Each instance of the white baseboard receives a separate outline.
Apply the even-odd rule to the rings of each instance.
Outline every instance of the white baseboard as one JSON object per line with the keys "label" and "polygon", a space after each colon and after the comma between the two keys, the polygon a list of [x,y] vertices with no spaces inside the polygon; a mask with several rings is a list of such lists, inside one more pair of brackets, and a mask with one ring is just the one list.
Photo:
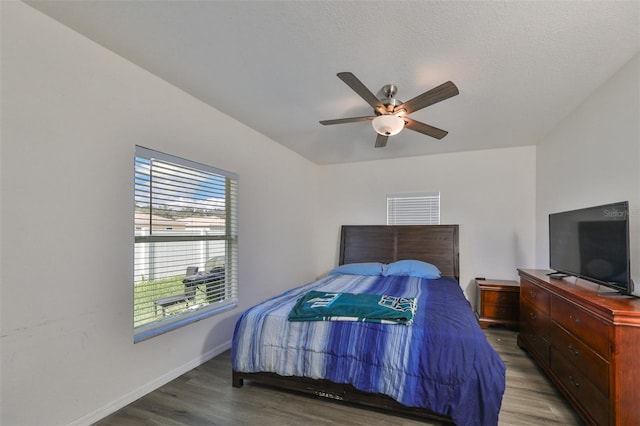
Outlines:
{"label": "white baseboard", "polygon": [[231,348],[231,341],[229,340],[196,358],[177,368],[158,377],[145,385],[126,394],[106,405],[90,413],[75,420],[68,425],[72,426],[88,426],[115,412],[145,395],[204,363],[226,351]]}

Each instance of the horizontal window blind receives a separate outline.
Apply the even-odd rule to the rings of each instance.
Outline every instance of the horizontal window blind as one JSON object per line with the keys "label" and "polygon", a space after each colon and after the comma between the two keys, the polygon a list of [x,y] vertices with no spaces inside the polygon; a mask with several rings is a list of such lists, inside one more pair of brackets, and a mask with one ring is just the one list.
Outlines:
{"label": "horizontal window blind", "polygon": [[440,224],[440,196],[439,192],[428,192],[430,193],[408,194],[397,194],[387,195],[387,225],[393,225],[430,224]]}
{"label": "horizontal window blind", "polygon": [[177,157],[136,146],[135,166],[134,273],[134,341],[142,340],[232,307],[237,304],[238,291],[237,242],[238,224],[237,219],[238,175]]}

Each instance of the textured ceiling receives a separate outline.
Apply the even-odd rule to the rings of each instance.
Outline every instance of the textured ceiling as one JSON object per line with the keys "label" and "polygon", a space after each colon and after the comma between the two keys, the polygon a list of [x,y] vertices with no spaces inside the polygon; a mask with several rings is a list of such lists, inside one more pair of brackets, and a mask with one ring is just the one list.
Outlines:
{"label": "textured ceiling", "polygon": [[[534,144],[640,50],[640,1],[356,1],[46,1],[27,1],[27,3],[145,69],[318,164],[338,163]],[[318,120],[367,115],[373,110],[335,75],[342,71],[352,71],[374,94],[388,82],[398,85],[398,99],[405,101],[450,79],[459,87],[460,95],[411,114],[413,118],[450,132],[443,140],[437,140],[406,129],[390,139],[386,148],[374,148],[375,134],[369,122],[322,126]]]}

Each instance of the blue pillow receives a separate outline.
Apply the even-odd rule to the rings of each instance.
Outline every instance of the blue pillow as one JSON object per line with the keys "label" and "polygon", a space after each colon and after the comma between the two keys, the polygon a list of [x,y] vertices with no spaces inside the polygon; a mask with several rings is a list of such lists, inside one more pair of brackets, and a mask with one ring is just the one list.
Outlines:
{"label": "blue pillow", "polygon": [[401,260],[388,264],[386,267],[383,275],[388,276],[407,276],[431,279],[435,279],[440,278],[441,274],[439,270],[436,266],[429,263],[416,260]]}
{"label": "blue pillow", "polygon": [[375,276],[382,275],[383,271],[384,264],[376,262],[368,262],[364,263],[357,263],[345,264],[338,267],[329,272],[329,275],[358,275]]}

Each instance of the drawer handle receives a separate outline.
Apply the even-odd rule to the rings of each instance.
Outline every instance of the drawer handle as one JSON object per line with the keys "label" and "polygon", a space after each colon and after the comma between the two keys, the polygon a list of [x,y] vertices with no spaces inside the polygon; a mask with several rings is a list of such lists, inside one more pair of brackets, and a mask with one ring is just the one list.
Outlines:
{"label": "drawer handle", "polygon": [[576,325],[579,325],[581,321],[580,321],[579,317],[575,317],[574,319],[573,315],[570,315],[569,318],[573,320]]}
{"label": "drawer handle", "polygon": [[574,356],[578,356],[580,353],[580,351],[576,349],[570,344],[568,345],[568,349]]}
{"label": "drawer handle", "polygon": [[531,317],[529,318],[533,320],[537,319],[537,315],[534,313],[532,312],[528,315]]}
{"label": "drawer handle", "polygon": [[578,388],[580,387],[580,383],[574,380],[573,376],[571,375],[569,375],[569,379],[570,381],[574,386],[574,387]]}
{"label": "drawer handle", "polygon": [[535,299],[536,297],[536,293],[534,291],[530,291],[530,294],[531,298]]}

